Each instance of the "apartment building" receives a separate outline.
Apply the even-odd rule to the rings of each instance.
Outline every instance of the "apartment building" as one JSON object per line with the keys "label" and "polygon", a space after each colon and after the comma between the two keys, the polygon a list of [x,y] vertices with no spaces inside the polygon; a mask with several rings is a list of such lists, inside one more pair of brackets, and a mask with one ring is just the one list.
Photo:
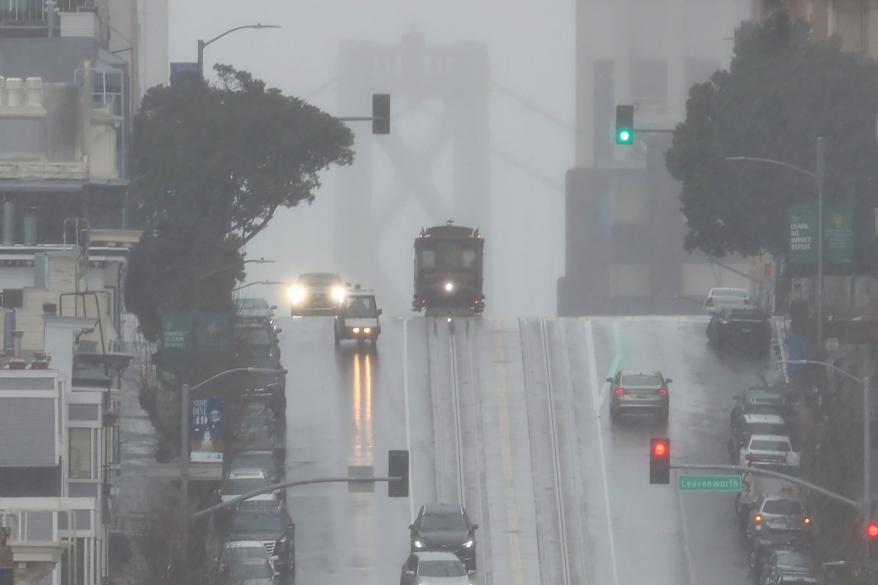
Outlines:
{"label": "apartment building", "polygon": [[[703,295],[712,286],[748,286],[748,280],[739,274],[750,270],[750,261],[740,259],[718,265],[701,255],[684,252],[685,221],[680,213],[679,184],[667,174],[662,156],[670,143],[670,132],[684,117],[689,88],[729,63],[734,30],[751,14],[750,0],[578,0],[576,18],[576,121],[575,168],[568,170],[566,185],[566,234],[565,275],[558,281],[558,310],[560,315],[666,313],[692,312],[691,297]],[[635,144],[628,146],[615,145],[615,107],[619,104],[634,104],[636,129],[659,132],[636,132]]]}

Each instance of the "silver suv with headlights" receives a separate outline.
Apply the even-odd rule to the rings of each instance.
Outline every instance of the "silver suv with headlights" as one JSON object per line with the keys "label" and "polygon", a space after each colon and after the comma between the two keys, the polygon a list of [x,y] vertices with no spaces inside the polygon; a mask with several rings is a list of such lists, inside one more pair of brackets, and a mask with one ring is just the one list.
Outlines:
{"label": "silver suv with headlights", "polygon": [[296,282],[287,290],[288,298],[291,304],[291,316],[336,315],[346,299],[347,291],[344,281],[338,274],[330,273],[307,273],[299,276]]}

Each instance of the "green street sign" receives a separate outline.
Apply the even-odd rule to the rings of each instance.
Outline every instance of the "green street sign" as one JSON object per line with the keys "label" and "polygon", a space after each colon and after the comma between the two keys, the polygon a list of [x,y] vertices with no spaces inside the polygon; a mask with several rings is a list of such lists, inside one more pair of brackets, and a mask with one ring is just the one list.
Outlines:
{"label": "green street sign", "polygon": [[204,312],[195,314],[197,318],[196,339],[197,349],[200,351],[223,351],[227,349],[229,345],[231,337],[231,320],[229,315],[225,313],[212,313]]}
{"label": "green street sign", "polygon": [[724,492],[740,492],[742,488],[741,475],[722,475],[704,476],[682,475],[678,477],[678,486],[680,491],[701,491]]}
{"label": "green street sign", "polygon": [[824,213],[824,253],[826,262],[845,263],[852,263],[853,246],[852,207],[835,205],[827,207]]}
{"label": "green street sign", "polygon": [[[824,209],[823,219],[824,253],[824,261],[828,263],[852,263],[853,247],[852,209],[849,205],[826,205]],[[789,214],[789,235],[788,239],[789,253],[788,260],[792,265],[817,262],[817,212],[816,205],[791,207]]]}
{"label": "green street sign", "polygon": [[174,312],[161,314],[162,326],[159,349],[163,359],[168,363],[183,362],[190,345],[190,338],[193,326],[193,314],[188,312]]}

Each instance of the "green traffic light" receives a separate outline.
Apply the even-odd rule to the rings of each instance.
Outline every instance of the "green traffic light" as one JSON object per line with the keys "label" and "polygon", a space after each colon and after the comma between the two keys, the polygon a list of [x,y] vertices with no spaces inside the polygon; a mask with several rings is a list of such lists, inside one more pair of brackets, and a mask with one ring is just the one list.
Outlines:
{"label": "green traffic light", "polygon": [[632,134],[629,130],[625,129],[620,129],[618,133],[618,143],[623,144],[627,144],[631,142],[632,138]]}

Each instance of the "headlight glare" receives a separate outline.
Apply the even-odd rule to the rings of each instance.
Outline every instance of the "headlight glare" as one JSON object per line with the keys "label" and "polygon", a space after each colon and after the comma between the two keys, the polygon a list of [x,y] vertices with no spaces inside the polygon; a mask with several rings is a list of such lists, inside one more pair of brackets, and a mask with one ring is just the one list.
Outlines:
{"label": "headlight glare", "polygon": [[446,292],[453,292],[455,287],[453,282],[449,281],[444,284],[444,288]]}
{"label": "headlight glare", "polygon": [[334,300],[338,302],[342,302],[346,297],[346,293],[344,288],[340,286],[334,286],[331,291],[331,295]]}
{"label": "headlight glare", "polygon": [[360,332],[360,328],[358,327],[354,327],[353,329],[352,327],[352,332],[356,334]]}
{"label": "headlight glare", "polygon": [[473,546],[474,542],[474,541],[472,538],[463,543],[463,547],[467,548],[471,548]]}
{"label": "headlight glare", "polygon": [[303,286],[297,285],[293,285],[288,290],[288,298],[292,304],[297,304],[301,303],[304,299],[306,295],[306,292]]}
{"label": "headlight glare", "polygon": [[371,328],[367,327],[363,329],[363,332],[367,334],[371,332]]}
{"label": "headlight glare", "polygon": [[419,540],[416,539],[413,544],[415,548],[420,549],[424,547],[424,545],[423,541]]}

